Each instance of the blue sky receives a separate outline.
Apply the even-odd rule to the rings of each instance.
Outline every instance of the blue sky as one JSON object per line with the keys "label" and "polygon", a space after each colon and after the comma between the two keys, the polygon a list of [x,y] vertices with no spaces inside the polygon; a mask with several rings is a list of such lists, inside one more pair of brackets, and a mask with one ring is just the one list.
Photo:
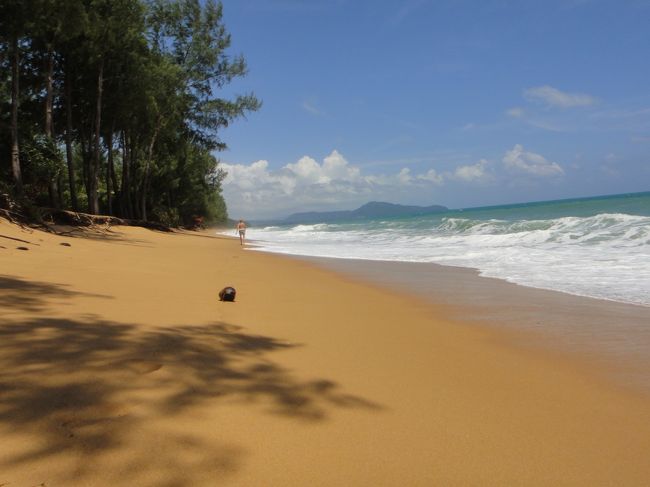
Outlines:
{"label": "blue sky", "polygon": [[230,84],[224,94],[253,92],[264,102],[261,110],[235,123],[221,134],[230,149],[217,155],[229,174],[223,186],[231,218],[271,218],[309,210],[353,209],[370,200],[419,205],[441,204],[455,208],[650,190],[650,0],[406,0],[224,0],[224,21],[232,36],[231,54],[243,54],[249,65],[249,75]]}

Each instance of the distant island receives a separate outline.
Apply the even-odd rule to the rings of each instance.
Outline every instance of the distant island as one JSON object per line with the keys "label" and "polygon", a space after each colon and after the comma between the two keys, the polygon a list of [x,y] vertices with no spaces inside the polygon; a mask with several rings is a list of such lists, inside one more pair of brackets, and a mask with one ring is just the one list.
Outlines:
{"label": "distant island", "polygon": [[384,202],[370,202],[354,210],[347,210],[323,212],[306,212],[294,213],[283,220],[284,223],[322,223],[371,218],[379,218],[409,216],[415,216],[448,211],[447,207],[441,205],[421,206],[415,206],[395,204]]}

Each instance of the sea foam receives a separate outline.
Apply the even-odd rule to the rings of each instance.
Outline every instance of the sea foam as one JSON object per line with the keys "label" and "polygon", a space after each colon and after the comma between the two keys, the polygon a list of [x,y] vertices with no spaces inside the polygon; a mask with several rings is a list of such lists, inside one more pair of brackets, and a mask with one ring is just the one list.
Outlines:
{"label": "sea foam", "polygon": [[650,306],[650,216],[615,213],[604,213],[585,217],[570,216],[546,219],[525,219],[467,218],[471,215],[438,216],[328,224],[279,225],[249,229],[250,239],[255,240],[256,250],[296,255],[337,258],[415,262],[428,262],[479,269],[480,275],[502,279],[522,285],[565,292],[578,295]]}

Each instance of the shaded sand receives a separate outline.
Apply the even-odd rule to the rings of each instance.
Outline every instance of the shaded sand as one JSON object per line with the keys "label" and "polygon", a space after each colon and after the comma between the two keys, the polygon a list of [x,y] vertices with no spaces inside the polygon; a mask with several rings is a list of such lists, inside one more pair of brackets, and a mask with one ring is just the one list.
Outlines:
{"label": "shaded sand", "polygon": [[[650,478],[650,396],[620,385],[586,363],[516,344],[507,331],[460,322],[447,308],[416,297],[396,296],[297,260],[243,251],[236,240],[193,234],[164,234],[130,226],[61,236],[20,229],[0,219],[0,486],[161,486],[508,485],[647,485]],[[217,292],[228,284],[238,289],[236,303],[218,303]]]}

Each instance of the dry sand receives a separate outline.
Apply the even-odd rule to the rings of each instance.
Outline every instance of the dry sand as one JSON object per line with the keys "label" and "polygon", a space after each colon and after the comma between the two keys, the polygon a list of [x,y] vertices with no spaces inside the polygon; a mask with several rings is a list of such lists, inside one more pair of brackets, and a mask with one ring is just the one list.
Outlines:
{"label": "dry sand", "polygon": [[[603,485],[644,486],[650,483],[650,397],[644,391],[619,385],[596,367],[563,354],[522,346],[508,331],[457,320],[448,308],[417,297],[399,296],[302,261],[241,250],[238,240],[196,234],[166,234],[129,226],[59,235],[19,228],[0,219],[0,486],[274,486]],[[236,303],[218,303],[217,292],[228,284],[238,290]]]}

